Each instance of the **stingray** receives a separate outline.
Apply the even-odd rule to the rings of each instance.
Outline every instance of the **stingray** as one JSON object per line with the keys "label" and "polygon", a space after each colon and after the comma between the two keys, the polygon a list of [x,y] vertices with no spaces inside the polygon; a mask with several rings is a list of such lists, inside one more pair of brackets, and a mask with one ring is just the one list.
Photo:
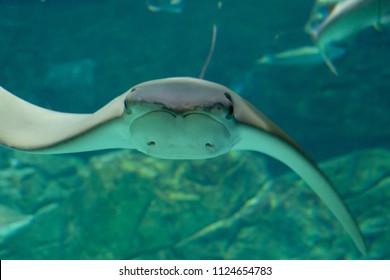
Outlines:
{"label": "stingray", "polygon": [[366,250],[361,233],[354,219],[326,176],[296,143],[291,138],[251,104],[225,86],[197,78],[177,77],[148,81],[135,86],[113,100],[93,114],[72,114],[53,111],[38,107],[17,97],[0,87],[0,144],[14,149],[37,153],[55,154],[80,152],[107,149],[133,149],[153,157],[165,159],[206,159],[216,157],[231,151],[249,150],[263,153],[284,163],[300,176],[320,198],[340,222],[361,252],[365,254]]}

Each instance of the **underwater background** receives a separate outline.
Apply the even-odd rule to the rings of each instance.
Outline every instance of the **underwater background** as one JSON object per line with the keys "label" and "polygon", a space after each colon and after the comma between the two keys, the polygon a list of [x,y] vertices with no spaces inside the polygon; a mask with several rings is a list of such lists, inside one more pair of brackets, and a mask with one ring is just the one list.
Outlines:
{"label": "underwater background", "polygon": [[213,23],[218,25],[216,48],[204,78],[231,88],[253,104],[283,129],[311,155],[329,177],[357,220],[368,246],[368,255],[362,256],[334,217],[307,185],[283,165],[261,154],[248,152],[234,152],[211,160],[179,161],[154,159],[135,151],[111,150],[69,155],[31,155],[0,147],[0,259],[390,259],[390,28],[385,26],[378,31],[370,27],[343,44],[347,52],[335,62],[339,75],[332,74],[323,62],[313,65],[262,65],[255,62],[264,55],[312,44],[309,34],[302,31],[315,1],[213,0],[153,1],[139,0],[0,0],[0,85],[16,95],[34,104],[58,111],[88,113],[95,111],[136,84],[153,79],[180,76],[197,77],[209,52]]}

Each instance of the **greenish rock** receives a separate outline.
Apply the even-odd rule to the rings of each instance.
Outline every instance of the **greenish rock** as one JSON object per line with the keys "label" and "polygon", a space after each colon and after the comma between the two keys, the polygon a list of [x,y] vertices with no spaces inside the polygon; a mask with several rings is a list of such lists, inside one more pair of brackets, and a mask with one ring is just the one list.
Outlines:
{"label": "greenish rock", "polygon": [[[91,203],[96,205],[96,209],[92,211],[97,214],[104,210],[104,220],[97,221],[101,226],[117,229],[112,232],[111,240],[122,240],[118,245],[122,251],[121,258],[147,258],[146,253],[157,253],[163,248],[172,248],[177,243],[202,227],[221,217],[229,215],[234,212],[236,207],[253,195],[266,176],[264,161],[260,158],[256,158],[254,164],[248,160],[241,160],[238,154],[231,154],[206,161],[180,161],[158,160],[135,153],[127,152],[118,152],[91,159],[92,172],[96,174],[96,185],[100,185],[96,191],[88,194],[103,199],[103,203]],[[243,174],[252,172],[258,173],[257,177],[249,179]],[[104,257],[113,257],[110,249]],[[112,218],[120,214],[116,220]],[[241,187],[247,184],[246,188]]]}
{"label": "greenish rock", "polygon": [[248,214],[252,221],[248,226],[243,228],[227,251],[223,258],[232,259],[255,258],[277,259],[390,259],[390,253],[389,247],[390,241],[387,233],[390,229],[388,209],[390,209],[390,169],[390,152],[386,150],[371,150],[353,153],[327,162],[321,165],[332,180],[361,227],[368,246],[368,253],[365,257],[359,253],[341,226],[329,211],[306,185],[294,175],[289,174],[271,181],[263,186],[252,200],[252,204],[257,205],[256,210]]}
{"label": "greenish rock", "polygon": [[158,160],[132,151],[117,151],[96,155],[85,161],[73,156],[32,155],[10,152],[6,153],[3,162],[8,162],[0,172],[0,213],[14,213],[0,220],[0,259],[362,259],[390,259],[388,230],[389,232],[390,187],[390,151],[375,149],[350,154],[325,162],[321,166],[333,181],[362,228],[369,249],[366,257],[360,254],[339,223],[305,183],[292,173],[273,178],[269,178],[266,160],[257,153],[237,152],[205,161],[184,161]]}

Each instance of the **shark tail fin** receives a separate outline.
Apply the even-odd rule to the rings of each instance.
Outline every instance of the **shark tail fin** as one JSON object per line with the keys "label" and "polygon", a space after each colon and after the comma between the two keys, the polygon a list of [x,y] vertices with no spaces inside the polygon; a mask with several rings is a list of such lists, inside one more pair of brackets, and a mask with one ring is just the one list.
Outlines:
{"label": "shark tail fin", "polygon": [[338,76],[339,75],[337,70],[330,58],[323,52],[322,51],[322,55],[325,63],[331,72],[336,76]]}
{"label": "shark tail fin", "polygon": [[316,44],[322,56],[325,63],[330,71],[336,76],[338,76],[339,75],[337,70],[332,61],[329,57],[326,50],[323,49],[325,48],[318,46],[320,45]]}

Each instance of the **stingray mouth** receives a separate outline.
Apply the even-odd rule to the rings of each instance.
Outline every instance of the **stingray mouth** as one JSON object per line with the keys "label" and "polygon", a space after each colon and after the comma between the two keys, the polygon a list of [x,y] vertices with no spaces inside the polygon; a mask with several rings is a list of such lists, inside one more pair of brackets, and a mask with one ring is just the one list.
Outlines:
{"label": "stingray mouth", "polygon": [[155,110],[147,113],[135,119],[130,127],[130,132],[131,138],[135,145],[137,150],[154,157],[169,159],[198,159],[214,157],[226,152],[230,149],[231,136],[227,125],[206,112],[200,112],[196,111],[179,114],[168,110]]}

